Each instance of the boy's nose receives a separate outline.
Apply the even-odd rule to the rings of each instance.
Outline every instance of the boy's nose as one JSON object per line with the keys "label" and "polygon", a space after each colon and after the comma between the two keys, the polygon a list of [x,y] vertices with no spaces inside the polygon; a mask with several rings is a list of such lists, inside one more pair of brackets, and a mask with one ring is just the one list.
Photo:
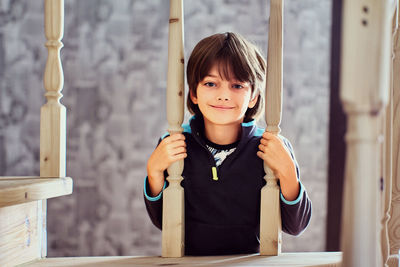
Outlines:
{"label": "boy's nose", "polygon": [[228,101],[230,98],[229,94],[230,94],[229,86],[225,85],[226,86],[221,86],[220,91],[219,89],[219,94],[217,95],[217,99],[221,101]]}
{"label": "boy's nose", "polygon": [[225,100],[226,101],[230,99],[227,97],[223,97],[221,96],[216,99],[221,100]]}

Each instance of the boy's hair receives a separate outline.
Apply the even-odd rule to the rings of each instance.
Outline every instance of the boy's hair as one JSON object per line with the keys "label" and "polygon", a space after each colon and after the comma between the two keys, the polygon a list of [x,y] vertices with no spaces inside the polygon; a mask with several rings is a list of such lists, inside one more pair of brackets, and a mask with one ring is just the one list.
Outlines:
{"label": "boy's hair", "polygon": [[[201,40],[194,48],[190,56],[187,67],[187,80],[190,92],[197,97],[197,85],[208,75],[210,70],[214,64],[218,64],[218,69],[220,76],[224,79],[229,80],[233,78],[243,82],[248,82],[251,84],[252,96],[253,99],[258,93],[259,95],[256,105],[252,108],[248,108],[244,117],[245,122],[249,121],[257,117],[261,113],[264,106],[264,92],[266,76],[266,63],[258,48],[240,35],[236,33],[227,32],[212,35]],[[201,115],[198,105],[193,103],[188,93],[187,102],[188,109],[192,114]],[[229,76],[234,74],[234,77]]]}

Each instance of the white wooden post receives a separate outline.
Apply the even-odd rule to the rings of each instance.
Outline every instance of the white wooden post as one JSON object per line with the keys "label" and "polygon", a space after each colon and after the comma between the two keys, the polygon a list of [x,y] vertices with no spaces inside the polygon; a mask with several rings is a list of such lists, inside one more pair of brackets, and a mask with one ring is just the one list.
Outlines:
{"label": "white wooden post", "polygon": [[[392,121],[392,133],[391,176],[391,188],[390,219],[388,223],[389,255],[387,262],[388,266],[393,267],[399,267],[400,233],[400,155],[400,74],[400,32],[398,28],[393,38],[393,61],[391,97]],[[397,5],[397,24],[400,19],[399,7]]]}
{"label": "white wooden post", "polygon": [[391,38],[391,26],[390,5],[389,1],[374,1],[366,2],[362,0],[345,0],[343,7],[341,73],[340,89],[342,103],[348,118],[346,141],[347,145],[345,179],[341,241],[341,248],[343,252],[343,266],[369,266],[373,267],[382,265],[380,239],[381,218],[379,193],[380,187],[379,132],[379,124],[380,112],[384,112],[384,108],[388,101],[389,90]]}
{"label": "white wooden post", "polygon": [[[270,15],[267,64],[266,102],[265,117],[267,125],[266,130],[274,134],[279,134],[280,130],[282,99],[282,70],[283,66],[282,62],[283,48],[283,0],[271,0],[270,5]],[[265,177],[267,184],[261,189],[260,234],[260,255],[279,255],[281,252],[281,224],[280,201],[280,191],[277,183],[277,179],[274,175],[273,171],[264,163],[264,169],[266,173]]]}
{"label": "white wooden post", "polygon": [[[179,133],[183,131],[181,126],[184,116],[184,74],[183,15],[183,0],[170,0],[169,36],[168,47],[168,68],[167,91],[167,118],[169,125],[168,130],[170,134]],[[162,235],[162,257],[182,257],[184,253],[184,189],[179,185],[183,179],[182,174],[184,162],[185,161],[181,160],[171,165],[168,169],[169,176],[167,178],[169,185],[163,192],[163,212]]]}
{"label": "white wooden post", "polygon": [[63,45],[61,41],[63,36],[64,20],[64,0],[45,0],[45,34],[47,39],[46,46],[48,50],[48,58],[46,64],[44,76],[44,86],[46,91],[45,95],[47,99],[47,103],[42,106],[41,111],[40,134],[40,177],[65,177],[66,129],[66,108],[59,102],[62,96],[61,91],[63,87],[64,79],[60,56],[60,50]]}

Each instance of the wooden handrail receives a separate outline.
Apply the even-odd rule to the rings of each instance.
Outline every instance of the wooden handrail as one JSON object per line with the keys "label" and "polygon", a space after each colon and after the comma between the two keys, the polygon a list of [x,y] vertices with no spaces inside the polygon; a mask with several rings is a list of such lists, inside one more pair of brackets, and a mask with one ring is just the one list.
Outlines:
{"label": "wooden handrail", "polygon": [[0,177],[0,208],[33,201],[40,200],[71,194],[72,192],[72,179],[68,177],[58,178],[59,177],[51,178],[32,177]]}

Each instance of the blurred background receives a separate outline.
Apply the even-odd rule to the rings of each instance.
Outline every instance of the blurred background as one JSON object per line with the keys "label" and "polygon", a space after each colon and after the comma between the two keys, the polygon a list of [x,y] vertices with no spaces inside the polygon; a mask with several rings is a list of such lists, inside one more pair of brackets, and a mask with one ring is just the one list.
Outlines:
{"label": "blurred background", "polygon": [[[166,89],[169,1],[165,0],[65,0],[65,28],[61,55],[65,78],[62,102],[67,107],[67,176],[74,178],[74,191],[72,195],[48,200],[48,256],[126,255],[161,255],[161,233],[149,220],[143,201],[143,180],[146,175],[146,163],[159,138],[167,129],[166,114]],[[282,132],[293,144],[301,170],[301,179],[313,202],[313,217],[307,230],[299,237],[283,236],[283,251],[322,251],[326,250],[328,147],[330,88],[330,60],[332,0],[286,0],[284,14],[284,90]],[[0,0],[0,176],[39,175],[39,130],[40,108],[44,101],[43,75],[47,54],[44,35],[43,0]],[[267,56],[269,0],[184,0],[185,54],[186,61],[195,44],[204,37],[218,32],[237,31],[256,44]]]}

